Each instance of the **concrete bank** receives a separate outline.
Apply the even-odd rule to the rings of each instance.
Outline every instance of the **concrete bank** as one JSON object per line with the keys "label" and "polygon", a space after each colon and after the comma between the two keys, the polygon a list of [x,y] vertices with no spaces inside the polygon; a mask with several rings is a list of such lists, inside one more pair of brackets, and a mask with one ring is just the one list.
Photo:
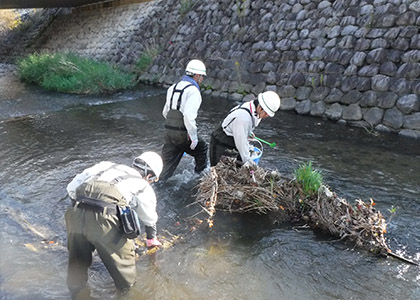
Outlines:
{"label": "concrete bank", "polygon": [[332,1],[286,0],[282,1],[250,0],[233,1],[229,0],[185,1],[158,0],[150,2],[102,8],[53,11],[48,21],[38,27],[36,38],[24,47],[26,53],[40,50],[55,51],[68,51],[81,55],[116,63],[128,69],[132,69],[142,52],[158,48],[159,53],[150,67],[141,77],[144,82],[167,85],[177,81],[189,59],[196,58],[203,60],[208,67],[208,76],[205,80],[204,93],[235,100],[248,100],[266,89],[277,91],[282,99],[281,109],[328,119],[337,122],[387,132],[393,132],[405,137],[420,138],[420,0],[340,0]]}

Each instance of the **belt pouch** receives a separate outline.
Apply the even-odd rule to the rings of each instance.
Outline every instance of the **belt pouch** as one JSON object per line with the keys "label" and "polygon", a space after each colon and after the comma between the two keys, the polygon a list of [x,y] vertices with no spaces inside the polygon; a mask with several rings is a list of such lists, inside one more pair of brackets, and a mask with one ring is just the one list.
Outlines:
{"label": "belt pouch", "polygon": [[117,206],[118,208],[118,217],[121,224],[122,229],[126,237],[130,239],[133,239],[140,235],[140,226],[137,213],[132,209],[128,206],[127,207],[123,207]]}

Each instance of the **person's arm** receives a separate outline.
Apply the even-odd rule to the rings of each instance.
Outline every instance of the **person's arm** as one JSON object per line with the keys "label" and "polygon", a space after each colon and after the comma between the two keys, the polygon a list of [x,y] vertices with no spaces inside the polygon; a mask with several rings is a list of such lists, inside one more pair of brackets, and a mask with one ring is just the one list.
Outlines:
{"label": "person's arm", "polygon": [[133,197],[134,203],[132,203],[133,208],[135,209],[141,221],[145,224],[146,234],[148,240],[156,238],[156,225],[158,217],[156,210],[156,197],[154,192],[151,186],[147,184],[142,193],[137,197]]}
{"label": "person's arm", "polygon": [[168,113],[170,109],[169,104],[170,106],[170,99],[172,95],[172,93],[174,86],[171,86],[168,90],[167,92],[165,105],[164,105],[162,113],[163,117],[166,119]]}
{"label": "person's arm", "polygon": [[241,157],[242,162],[246,162],[250,159],[249,144],[248,139],[249,135],[252,131],[252,123],[247,112],[243,111],[238,113],[236,118],[230,125],[235,143],[235,145],[238,150]]}
{"label": "person's arm", "polygon": [[196,120],[198,113],[198,111],[201,105],[202,100],[200,92],[194,87],[190,87],[185,90],[184,93],[185,100],[183,110],[184,124],[186,128],[191,141],[198,141],[198,136],[197,131]]}

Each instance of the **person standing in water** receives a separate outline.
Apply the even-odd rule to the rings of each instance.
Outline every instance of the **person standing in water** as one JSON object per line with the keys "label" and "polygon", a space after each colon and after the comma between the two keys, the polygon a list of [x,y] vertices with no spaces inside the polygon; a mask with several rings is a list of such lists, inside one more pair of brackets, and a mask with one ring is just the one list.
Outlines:
{"label": "person standing in water", "polygon": [[166,102],[163,109],[162,114],[166,120],[165,125],[166,130],[165,139],[161,154],[163,161],[163,169],[161,175],[161,180],[169,179],[172,176],[180,161],[184,153],[186,153],[194,157],[195,161],[195,172],[199,173],[207,167],[207,144],[198,135],[196,121],[197,116],[202,100],[200,86],[206,74],[206,67],[202,61],[194,59],[188,63],[185,70],[185,74],[179,82],[169,87],[167,91]]}
{"label": "person standing in water", "polygon": [[254,163],[251,159],[248,138],[254,136],[253,130],[258,126],[261,120],[269,117],[273,117],[280,107],[281,101],[277,93],[271,91],[267,91],[258,95],[258,99],[246,102],[233,108],[228,114],[217,128],[213,132],[211,136],[210,147],[210,165],[215,166],[222,156],[232,156],[237,158],[244,163]]}
{"label": "person standing in water", "polygon": [[123,293],[133,286],[136,280],[135,249],[134,238],[140,232],[136,230],[133,236],[128,236],[123,230],[124,219],[121,218],[121,209],[128,211],[127,207],[136,212],[131,212],[135,223],[140,227],[138,218],[144,223],[146,234],[146,244],[148,248],[162,246],[156,236],[156,224],[158,217],[156,210],[156,197],[153,189],[150,184],[158,180],[162,169],[162,160],[156,152],[146,152],[134,159],[132,167],[107,161],[101,162],[85,170],[74,177],[67,187],[67,191],[71,199],[71,206],[67,209],[65,216],[67,235],[67,245],[69,253],[67,283],[72,299],[83,299],[88,290],[85,289],[88,279],[88,270],[95,249],[113,279],[118,290]]}

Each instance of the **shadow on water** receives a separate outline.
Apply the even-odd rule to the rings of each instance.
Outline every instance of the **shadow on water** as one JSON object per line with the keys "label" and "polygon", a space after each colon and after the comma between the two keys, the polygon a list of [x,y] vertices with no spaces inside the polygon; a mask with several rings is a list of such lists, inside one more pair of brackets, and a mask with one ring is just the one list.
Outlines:
{"label": "shadow on water", "polygon": [[[0,299],[70,299],[66,286],[67,250],[63,215],[68,203],[65,187],[75,174],[103,159],[130,165],[133,157],[146,150],[160,151],[164,131],[161,113],[165,93],[163,89],[146,88],[130,91],[107,97],[85,97],[48,93],[26,87],[14,104],[12,98],[0,102],[0,268]],[[420,269],[392,259],[381,259],[310,230],[297,229],[291,224],[275,225],[263,216],[216,214],[214,228],[199,224],[205,217],[196,205],[187,206],[193,202],[198,176],[192,173],[193,159],[185,155],[173,178],[156,186],[159,219],[158,230],[160,236],[180,236],[174,246],[153,255],[142,255],[137,263],[138,277],[136,285],[123,299],[401,299],[420,299]],[[280,111],[275,118],[263,121],[255,133],[260,137],[277,144],[276,149],[265,148],[261,166],[289,175],[303,162],[311,161],[323,173],[326,183],[347,200],[374,198],[386,218],[390,217],[389,209],[394,206],[398,209],[388,228],[388,241],[391,248],[420,262],[420,239],[418,227],[420,223],[420,142],[383,134],[375,136],[363,129],[345,127],[315,118],[298,116]],[[205,98],[198,118],[199,134],[208,142],[210,134],[233,104],[226,100]],[[89,276],[90,295],[97,299],[117,299],[113,281],[96,255]]]}

